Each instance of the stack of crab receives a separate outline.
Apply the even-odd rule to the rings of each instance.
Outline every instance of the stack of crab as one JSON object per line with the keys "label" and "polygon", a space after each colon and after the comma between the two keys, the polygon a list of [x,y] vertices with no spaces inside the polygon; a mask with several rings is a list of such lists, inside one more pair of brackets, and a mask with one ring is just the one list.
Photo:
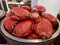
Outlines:
{"label": "stack of crab", "polygon": [[46,13],[46,11],[45,7],[44,7],[40,5],[36,6],[35,6],[32,8],[28,6],[15,7],[8,13],[7,13],[5,18],[6,20],[4,22],[4,26],[8,33],[12,34],[12,35],[20,38],[29,39],[47,39],[51,38],[53,34],[55,31],[55,29],[58,24],[58,22],[56,18],[52,15],[48,13]]}

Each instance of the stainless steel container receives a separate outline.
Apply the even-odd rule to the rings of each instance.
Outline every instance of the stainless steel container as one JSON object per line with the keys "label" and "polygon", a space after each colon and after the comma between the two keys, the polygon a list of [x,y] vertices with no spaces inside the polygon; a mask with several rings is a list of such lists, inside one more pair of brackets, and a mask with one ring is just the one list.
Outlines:
{"label": "stainless steel container", "polygon": [[[59,26],[56,32],[53,35],[50,39],[42,40],[42,39],[35,39],[35,40],[33,39],[33,40],[23,39],[13,36],[6,31],[3,25],[3,23],[4,23],[5,19],[3,19],[3,21],[1,22],[1,33],[7,41],[7,42],[9,45],[49,45],[52,44],[55,39],[59,34],[60,33],[60,23],[59,23]],[[59,21],[58,22],[59,22]]]}

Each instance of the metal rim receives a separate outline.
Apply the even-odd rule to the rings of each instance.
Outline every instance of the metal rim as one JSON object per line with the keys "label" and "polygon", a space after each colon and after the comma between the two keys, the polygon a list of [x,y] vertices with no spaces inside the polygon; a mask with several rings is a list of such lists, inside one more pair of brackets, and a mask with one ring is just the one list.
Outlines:
{"label": "metal rim", "polygon": [[[14,36],[8,33],[5,29],[3,25],[3,24],[5,20],[4,18],[3,21],[1,23],[1,30],[5,36],[15,41],[28,43],[36,43],[43,42],[51,40],[55,38],[59,35],[60,29],[59,31],[60,27],[60,22],[59,25],[58,30],[56,31],[50,39],[44,39],[46,40],[38,39],[29,40],[27,39],[22,39]],[[59,22],[59,21],[58,20],[58,22]]]}

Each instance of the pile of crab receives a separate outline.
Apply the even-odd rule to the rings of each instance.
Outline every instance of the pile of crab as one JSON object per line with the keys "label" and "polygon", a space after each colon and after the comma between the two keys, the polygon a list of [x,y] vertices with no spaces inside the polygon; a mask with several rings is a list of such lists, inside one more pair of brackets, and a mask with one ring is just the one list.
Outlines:
{"label": "pile of crab", "polygon": [[58,25],[58,21],[57,20],[52,14],[46,13],[46,8],[44,6],[38,5],[39,6],[35,6],[32,8],[28,6],[14,7],[11,11],[7,13],[5,18],[6,20],[4,22],[4,26],[7,32],[13,35],[14,36],[19,37],[17,38],[30,39],[47,39],[51,38],[53,34],[55,31],[56,26]]}

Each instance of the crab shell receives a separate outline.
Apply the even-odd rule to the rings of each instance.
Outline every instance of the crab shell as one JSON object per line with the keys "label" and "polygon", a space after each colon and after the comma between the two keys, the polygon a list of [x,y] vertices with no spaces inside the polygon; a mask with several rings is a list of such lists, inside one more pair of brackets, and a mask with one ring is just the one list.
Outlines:
{"label": "crab shell", "polygon": [[27,21],[23,21],[17,24],[15,28],[13,33],[16,33],[13,35],[20,37],[29,35],[31,33],[31,29],[32,21],[30,20],[25,20]]}
{"label": "crab shell", "polygon": [[50,21],[46,19],[41,19],[41,21],[40,22],[36,24],[35,31],[38,35],[40,35],[43,39],[50,38],[52,35],[54,30],[53,29],[52,25]]}
{"label": "crab shell", "polygon": [[11,33],[12,33],[13,29],[16,24],[16,21],[11,18],[9,18],[4,21],[4,25],[8,32]]}
{"label": "crab shell", "polygon": [[47,19],[52,23],[53,27],[56,27],[58,23],[57,18],[56,20],[56,16],[55,18],[52,14],[47,13],[43,13],[42,16],[43,18]]}

